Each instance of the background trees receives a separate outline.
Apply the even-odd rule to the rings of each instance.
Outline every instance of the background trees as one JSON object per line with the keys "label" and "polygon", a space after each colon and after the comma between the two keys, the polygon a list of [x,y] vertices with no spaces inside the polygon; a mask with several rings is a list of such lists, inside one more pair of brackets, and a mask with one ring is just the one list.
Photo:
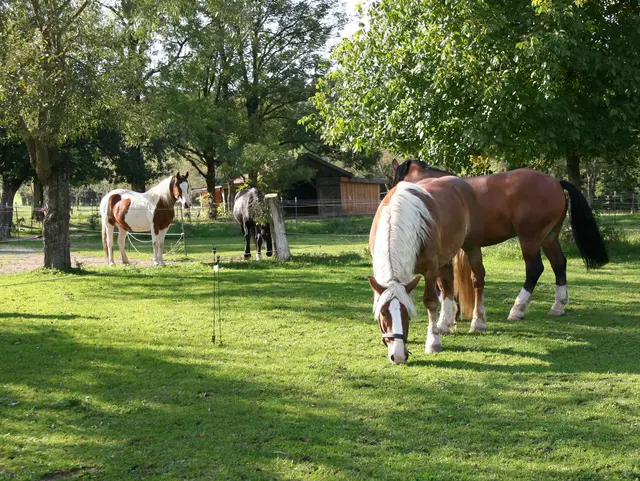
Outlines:
{"label": "background trees", "polygon": [[323,79],[313,100],[320,113],[309,120],[329,142],[357,150],[388,148],[405,155],[418,156],[459,170],[469,166],[473,158],[490,155],[517,167],[538,161],[551,163],[563,158],[570,181],[580,186],[580,159],[607,159],[627,153],[638,141],[637,130],[640,118],[640,30],[640,8],[635,2],[600,2],[532,0],[512,0],[507,2],[382,0],[371,8],[369,26],[340,44],[334,56],[336,68]]}

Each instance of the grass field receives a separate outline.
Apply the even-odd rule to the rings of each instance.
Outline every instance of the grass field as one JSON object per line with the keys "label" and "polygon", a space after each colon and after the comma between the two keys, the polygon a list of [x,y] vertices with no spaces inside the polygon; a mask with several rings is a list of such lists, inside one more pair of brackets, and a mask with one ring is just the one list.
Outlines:
{"label": "grass field", "polygon": [[[369,219],[289,224],[293,261],[235,262],[243,243],[234,225],[188,227],[189,262],[158,268],[86,268],[67,274],[40,271],[0,277],[0,479],[31,480],[89,479],[94,480],[532,480],[640,480],[640,242],[633,236],[611,247],[612,262],[600,271],[586,272],[578,258],[570,256],[568,272],[570,304],[563,318],[546,317],[555,293],[551,268],[543,274],[524,322],[506,322],[506,315],[523,282],[524,270],[513,242],[486,250],[488,331],[481,335],[467,335],[468,322],[459,322],[458,333],[443,339],[444,353],[425,355],[426,315],[422,307],[411,324],[408,365],[390,365],[371,314],[371,293],[365,277],[372,269],[365,250]],[[210,250],[215,244],[221,253],[222,341],[212,345],[212,274]],[[102,255],[97,237],[74,238],[74,250]]]}

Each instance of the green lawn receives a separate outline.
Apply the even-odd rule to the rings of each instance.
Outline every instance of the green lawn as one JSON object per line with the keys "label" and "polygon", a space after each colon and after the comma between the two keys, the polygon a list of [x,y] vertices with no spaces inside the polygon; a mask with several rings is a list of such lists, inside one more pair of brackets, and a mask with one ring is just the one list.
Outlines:
{"label": "green lawn", "polygon": [[[95,480],[510,480],[639,480],[640,471],[640,244],[629,241],[612,249],[612,262],[600,271],[586,272],[578,258],[570,256],[568,272],[570,303],[564,318],[549,318],[546,314],[555,294],[551,269],[544,272],[524,322],[507,322],[505,318],[525,276],[514,242],[486,250],[488,332],[480,335],[467,335],[468,322],[459,322],[458,333],[443,339],[444,353],[425,355],[426,313],[411,322],[409,363],[403,367],[389,364],[371,313],[372,296],[366,278],[372,268],[365,252],[367,220],[353,219],[335,223],[313,222],[289,226],[293,261],[232,262],[243,247],[236,225],[194,226],[188,236],[191,262],[159,268],[92,268],[65,274],[40,271],[0,277],[3,300],[0,319],[0,480],[90,479]],[[212,344],[212,271],[209,252],[214,244],[222,253],[222,343]],[[82,239],[83,251],[101,254],[98,239]]]}

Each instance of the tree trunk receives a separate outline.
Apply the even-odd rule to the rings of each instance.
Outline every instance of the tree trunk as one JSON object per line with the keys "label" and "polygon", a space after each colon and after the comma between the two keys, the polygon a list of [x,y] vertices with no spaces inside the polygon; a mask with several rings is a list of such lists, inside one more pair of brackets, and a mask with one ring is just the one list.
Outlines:
{"label": "tree trunk", "polygon": [[208,216],[209,220],[215,220],[217,217],[216,187],[216,176],[215,174],[216,170],[215,162],[212,156],[206,156],[207,164],[207,169],[205,179],[207,190],[208,195],[209,193],[209,203],[207,211]]}
{"label": "tree trunk", "polygon": [[567,168],[568,181],[580,190],[582,191],[581,179],[580,172],[580,157],[574,152],[568,153],[566,158]]}
{"label": "tree trunk", "polygon": [[43,216],[42,209],[44,196],[42,183],[38,179],[34,179],[33,186],[33,201],[31,214],[31,218],[40,222],[43,220]]}
{"label": "tree trunk", "polygon": [[291,253],[288,245],[288,241],[281,211],[281,207],[276,194],[267,194],[265,197],[265,201],[268,205],[271,216],[271,230],[274,247],[276,253],[276,257],[282,260],[287,261],[291,259]]}
{"label": "tree trunk", "polygon": [[0,238],[6,237],[10,237],[11,229],[13,225],[14,207],[14,202],[15,194],[22,184],[22,181],[5,177],[3,177],[2,188],[2,195],[0,201]]}
{"label": "tree trunk", "polygon": [[69,167],[67,163],[59,159],[57,149],[46,145],[41,139],[29,138],[26,141],[32,164],[35,168],[38,178],[43,186],[45,215],[43,224],[44,268],[56,269],[65,271],[71,269],[69,228],[70,222],[70,182]]}

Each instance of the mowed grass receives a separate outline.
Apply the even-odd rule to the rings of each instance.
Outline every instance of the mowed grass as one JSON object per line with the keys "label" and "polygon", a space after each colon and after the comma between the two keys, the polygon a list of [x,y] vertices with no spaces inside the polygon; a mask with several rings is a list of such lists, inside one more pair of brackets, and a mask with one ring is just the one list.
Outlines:
{"label": "mowed grass", "polygon": [[[457,333],[443,339],[444,353],[425,355],[426,313],[420,305],[419,317],[411,322],[408,365],[390,365],[371,314],[371,292],[365,277],[372,271],[359,226],[343,229],[320,225],[291,227],[292,261],[232,262],[243,244],[237,233],[192,236],[195,262],[152,268],[88,268],[69,274],[38,272],[0,277],[3,298],[0,321],[0,480],[92,479],[99,480],[537,480],[638,480],[640,471],[640,246],[631,243],[612,251],[613,262],[599,271],[586,272],[578,258],[570,257],[568,270],[570,305],[561,319],[546,316],[554,296],[553,273],[546,267],[525,320],[509,323],[505,319],[524,278],[524,267],[511,243],[486,250],[488,331],[480,335],[467,334],[469,322],[459,321]],[[212,344],[213,282],[209,251],[212,244],[226,247],[220,274],[222,333]]]}

